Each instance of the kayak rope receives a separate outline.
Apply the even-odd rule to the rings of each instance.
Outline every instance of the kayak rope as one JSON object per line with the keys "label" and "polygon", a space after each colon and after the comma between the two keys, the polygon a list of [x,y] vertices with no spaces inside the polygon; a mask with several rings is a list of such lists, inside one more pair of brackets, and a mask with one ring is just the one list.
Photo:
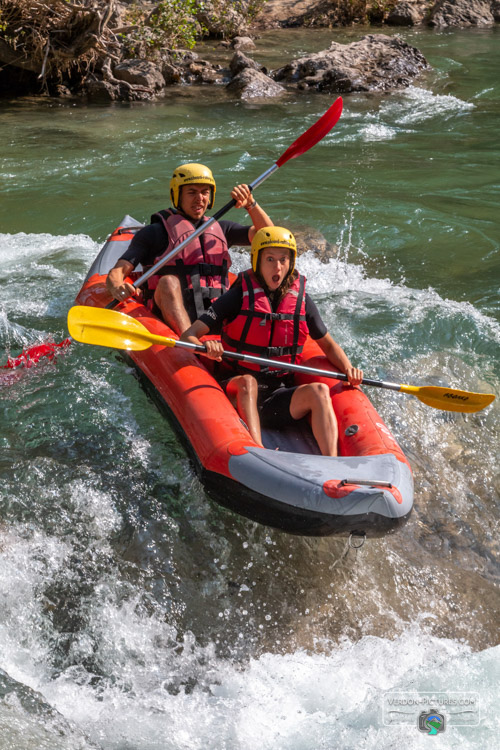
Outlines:
{"label": "kayak rope", "polygon": [[[366,540],[366,535],[364,532],[363,534],[351,532],[342,551],[340,555],[329,567],[330,570],[332,570],[337,566],[342,563],[347,556],[350,549],[359,550],[364,544]],[[354,543],[354,539],[358,539],[358,543]]]}
{"label": "kayak rope", "polygon": [[[350,546],[349,538],[346,543],[342,552],[338,558],[329,566],[329,569],[332,570],[344,560],[349,552]],[[333,558],[333,553],[332,556]]]}

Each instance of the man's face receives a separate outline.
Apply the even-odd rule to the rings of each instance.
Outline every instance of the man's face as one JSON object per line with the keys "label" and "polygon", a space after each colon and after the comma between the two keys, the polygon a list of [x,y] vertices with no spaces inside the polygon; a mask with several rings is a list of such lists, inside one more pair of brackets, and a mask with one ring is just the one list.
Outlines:
{"label": "man's face", "polygon": [[202,218],[206,212],[211,196],[211,186],[202,184],[194,184],[186,186],[182,186],[181,189],[179,205],[182,212],[187,216],[196,221]]}

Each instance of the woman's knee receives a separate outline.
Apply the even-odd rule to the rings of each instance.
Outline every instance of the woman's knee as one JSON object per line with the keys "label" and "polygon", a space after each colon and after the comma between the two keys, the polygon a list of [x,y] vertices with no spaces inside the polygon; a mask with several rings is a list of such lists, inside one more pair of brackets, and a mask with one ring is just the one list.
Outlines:
{"label": "woman's knee", "polygon": [[320,403],[324,404],[326,401],[330,401],[330,390],[329,386],[323,383],[312,383],[304,386],[304,389],[308,389],[305,394],[311,402],[316,403]]}
{"label": "woman's knee", "polygon": [[241,397],[257,395],[258,388],[256,379],[251,374],[245,374],[237,376],[231,380],[226,389],[227,393],[233,395],[237,395]]}
{"label": "woman's knee", "polygon": [[239,387],[240,393],[249,396],[257,394],[258,387],[255,377],[249,374],[245,374],[240,376]]}

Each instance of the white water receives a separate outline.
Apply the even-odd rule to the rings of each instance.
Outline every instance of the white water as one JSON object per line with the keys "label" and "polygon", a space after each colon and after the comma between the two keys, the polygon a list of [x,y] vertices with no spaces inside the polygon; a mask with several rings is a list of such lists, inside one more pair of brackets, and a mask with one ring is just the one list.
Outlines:
{"label": "white water", "polygon": [[[345,637],[339,644],[318,642],[316,654],[299,649],[289,653],[266,653],[240,662],[217,657],[214,643],[201,647],[191,633],[178,634],[160,613],[148,615],[138,593],[123,599],[122,583],[111,568],[87,604],[86,627],[73,647],[72,659],[81,665],[91,653],[105,676],[95,681],[83,666],[75,665],[56,673],[50,668],[53,636],[47,617],[48,602],[39,596],[45,584],[64,567],[69,550],[63,542],[20,527],[0,535],[0,580],[3,597],[0,625],[0,665],[11,678],[37,692],[26,709],[14,690],[0,706],[0,749],[10,750],[50,748],[120,750],[252,750],[256,747],[283,750],[366,748],[425,748],[430,740],[416,730],[416,721],[405,726],[388,726],[383,723],[386,692],[421,693],[435,692],[479,694],[479,726],[449,726],[437,741],[440,748],[496,748],[500,728],[497,708],[500,646],[473,654],[467,645],[451,639],[432,637],[419,622],[392,638],[364,637],[355,643]],[[85,511],[101,546],[118,522],[111,504],[105,497],[91,497]],[[79,505],[80,487],[71,492]]]}
{"label": "white water", "polygon": [[[153,406],[141,397],[137,386],[107,352],[76,347],[62,359],[24,377],[4,394],[6,431],[2,501],[9,526],[0,527],[0,668],[16,682],[0,705],[0,750],[182,750],[253,750],[258,747],[281,750],[376,748],[497,748],[499,647],[472,651],[478,629],[490,627],[486,596],[461,593],[475,565],[488,575],[488,558],[469,551],[468,545],[495,545],[496,458],[481,449],[497,440],[496,407],[469,419],[451,417],[396,394],[373,394],[379,410],[409,454],[416,474],[416,509],[404,533],[370,544],[344,569],[338,544],[328,539],[307,543],[243,522],[235,525],[231,514],[221,537],[214,536],[214,510],[194,479],[188,462],[169,439]],[[343,259],[321,264],[311,253],[300,257],[299,265],[332,331],[346,347],[383,374],[392,359],[391,376],[419,382],[444,378],[454,386],[480,390],[496,382],[493,366],[499,338],[499,324],[470,305],[444,299],[432,289],[419,290],[370,276],[353,248],[340,242]],[[6,349],[65,334],[64,315],[98,246],[86,236],[18,235],[0,236],[6,260],[1,336]],[[387,691],[479,693],[480,726],[451,726],[432,740],[418,731],[415,719],[405,726],[384,726],[384,698]],[[178,519],[162,508],[155,528],[142,514],[152,506],[155,476],[170,488],[181,482],[184,511]],[[420,547],[415,568],[411,562],[420,529],[435,521],[435,482],[443,495],[438,516],[448,525],[444,538],[454,542],[447,552]],[[132,516],[138,537],[123,559],[116,546]],[[163,601],[149,590],[148,578],[130,574],[137,567],[168,583]],[[294,588],[257,592],[273,570]],[[129,488],[118,480],[120,467],[135,466]],[[200,544],[200,558],[189,561],[179,541],[188,532],[189,558]],[[414,334],[419,325],[434,326],[433,342]],[[23,297],[18,294],[25,265],[32,269]],[[88,429],[96,444],[87,460],[84,438]],[[237,598],[227,598],[226,580],[237,581]],[[201,611],[188,628],[183,619],[192,607]],[[235,252],[235,271],[247,264],[247,255]],[[298,607],[292,617],[283,616],[283,602]],[[455,631],[455,637],[439,637],[439,629]],[[357,623],[364,632],[380,634],[353,636]],[[197,581],[201,567],[209,576]],[[437,527],[432,539],[443,539]]]}

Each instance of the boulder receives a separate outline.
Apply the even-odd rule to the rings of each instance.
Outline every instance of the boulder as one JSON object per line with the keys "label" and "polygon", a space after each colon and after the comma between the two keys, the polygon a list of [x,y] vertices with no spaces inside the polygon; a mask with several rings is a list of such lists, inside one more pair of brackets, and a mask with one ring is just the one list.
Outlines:
{"label": "boulder", "polygon": [[345,45],[332,42],[329,49],[299,58],[274,72],[273,78],[302,88],[314,88],[319,91],[334,93],[361,91],[386,91],[410,85],[416,76],[429,65],[421,52],[398,37],[369,34],[358,41]]}
{"label": "boulder", "polygon": [[268,70],[264,67],[259,65],[257,62],[240,51],[236,51],[230,63],[230,70],[233,77],[237,76],[241,71],[247,68],[251,68],[255,70],[259,70],[266,74]]}
{"label": "boulder", "polygon": [[325,27],[342,26],[362,21],[366,10],[366,0],[350,0],[349,2],[336,0],[267,0],[262,6],[252,23],[252,27],[261,29],[281,27],[321,26]]}
{"label": "boulder", "polygon": [[230,91],[237,94],[241,99],[246,100],[256,98],[278,97],[284,93],[284,88],[269,77],[265,75],[262,71],[247,67],[232,79],[226,88]]}
{"label": "boulder", "polygon": [[107,81],[90,79],[85,82],[85,90],[90,100],[95,103],[107,103],[121,99],[119,88]]}
{"label": "boulder", "polygon": [[297,244],[297,254],[300,255],[305,252],[312,251],[319,259],[323,263],[328,263],[329,259],[334,258],[338,255],[338,246],[330,244],[321,232],[308,226],[294,226],[291,230],[295,237]]}
{"label": "boulder", "polygon": [[240,36],[236,36],[232,41],[231,46],[235,49],[255,49],[256,47],[255,43],[250,37],[246,36],[244,37]]}
{"label": "boulder", "polygon": [[165,85],[171,85],[181,82],[182,72],[181,68],[175,65],[169,61],[164,61],[162,64],[161,72],[165,82]]}
{"label": "boulder", "polygon": [[228,79],[228,71],[224,69],[218,64],[214,65],[206,60],[199,59],[185,65],[183,70],[182,77],[183,82],[191,84],[205,84],[222,83]]}
{"label": "boulder", "polygon": [[423,22],[426,12],[427,4],[410,0],[406,0],[397,3],[393,10],[389,12],[386,21],[387,25],[402,26],[412,26],[420,24]]}
{"label": "boulder", "polygon": [[492,11],[492,4],[491,0],[437,0],[430,14],[429,25],[440,28],[455,26],[463,27],[470,26],[475,26],[482,27],[495,25],[495,17]]}
{"label": "boulder", "polygon": [[115,78],[126,82],[134,86],[140,86],[148,88],[152,91],[165,87],[165,81],[160,70],[155,64],[145,60],[140,59],[124,60],[115,66],[113,72]]}

